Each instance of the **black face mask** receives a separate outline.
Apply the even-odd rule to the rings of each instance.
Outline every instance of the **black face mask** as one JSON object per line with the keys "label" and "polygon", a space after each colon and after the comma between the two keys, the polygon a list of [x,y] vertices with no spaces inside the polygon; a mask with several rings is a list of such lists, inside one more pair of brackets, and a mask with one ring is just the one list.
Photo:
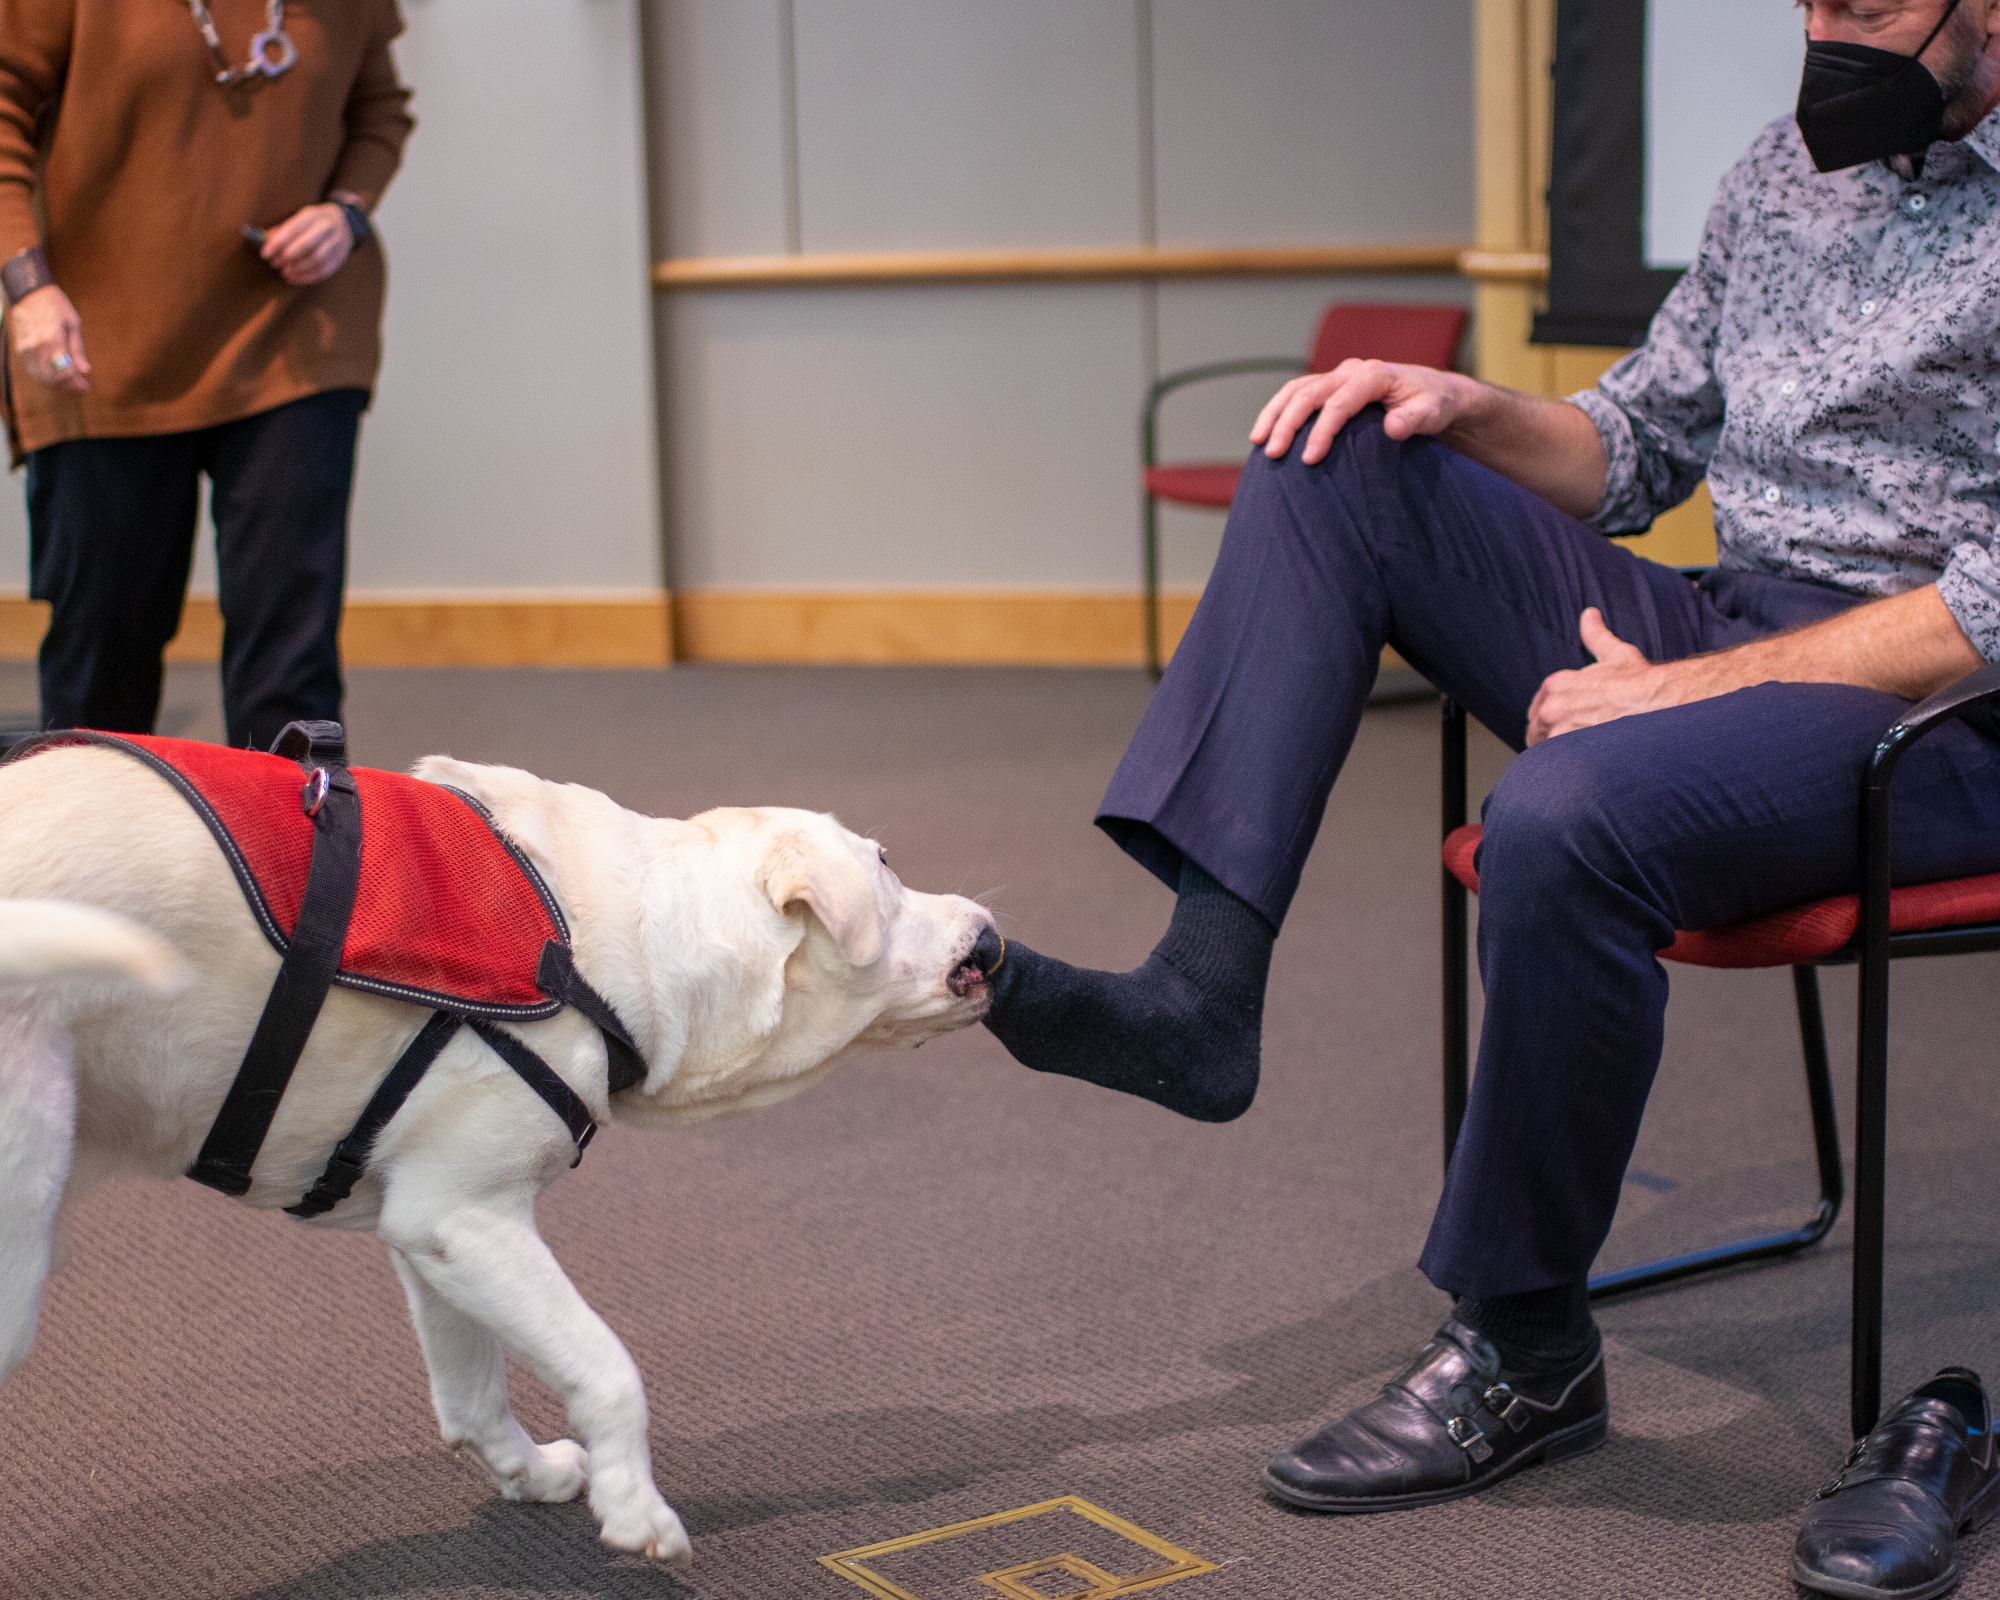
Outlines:
{"label": "black face mask", "polygon": [[1942,136],[1946,99],[1940,84],[1920,59],[1956,10],[1960,0],[1952,0],[1940,21],[1913,56],[1852,43],[1808,41],[1803,77],[1796,110],[1798,126],[1817,170],[1826,173],[1900,155],[1919,155]]}

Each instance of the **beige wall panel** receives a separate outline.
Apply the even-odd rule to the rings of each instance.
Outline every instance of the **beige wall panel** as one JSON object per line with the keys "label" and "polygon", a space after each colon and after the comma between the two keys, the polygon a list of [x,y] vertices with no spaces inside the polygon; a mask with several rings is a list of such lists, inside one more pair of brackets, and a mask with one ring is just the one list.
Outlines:
{"label": "beige wall panel", "polygon": [[25,507],[25,471],[8,474],[4,482],[0,482],[0,589],[25,591],[28,581],[28,540]]}
{"label": "beige wall panel", "polygon": [[659,561],[637,0],[418,0],[406,7],[409,30],[396,49],[420,121],[403,170],[380,212],[391,265],[384,368],[374,408],[365,422],[354,513],[350,580],[355,589],[534,588],[650,589],[659,585]]}
{"label": "beige wall panel", "polygon": [[676,358],[670,411],[679,587],[734,590],[1130,589],[1136,581],[1134,420],[1143,383],[1141,290],[1114,286],[719,293],[675,298],[666,309]]}
{"label": "beige wall panel", "polygon": [[648,79],[653,87],[649,132],[658,191],[654,197],[654,235],[661,254],[686,256],[782,253],[786,247],[785,118],[779,0],[647,0]]}
{"label": "beige wall panel", "polygon": [[1134,245],[1140,241],[1137,27],[1130,0],[796,0],[801,246],[807,252],[877,250]]}
{"label": "beige wall panel", "polygon": [[1468,241],[1473,234],[1472,13],[1463,0],[1233,0],[1153,0],[1159,242],[1164,246]]}

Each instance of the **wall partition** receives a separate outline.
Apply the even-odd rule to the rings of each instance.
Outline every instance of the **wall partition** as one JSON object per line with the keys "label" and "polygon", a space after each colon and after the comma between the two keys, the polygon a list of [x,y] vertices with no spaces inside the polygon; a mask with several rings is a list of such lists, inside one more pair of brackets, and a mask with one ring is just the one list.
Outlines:
{"label": "wall partition", "polygon": [[[1469,298],[1447,263],[1471,235],[1471,19],[1463,0],[1231,0],[656,0],[649,13],[656,238],[669,265],[659,318],[673,578],[682,648],[712,659],[1139,660],[1137,418],[1145,387],[1159,371],[1242,355],[1301,354],[1329,298]],[[1178,252],[1385,247],[1391,266],[1416,260],[1429,274],[1155,279],[1145,261]],[[1169,404],[1166,453],[1237,458],[1271,379],[1227,383]],[[1167,517],[1166,569],[1185,614],[1213,556],[1221,519],[1192,511]],[[777,287],[687,288],[674,283],[744,256],[796,261]],[[872,259],[835,265],[846,281],[799,283],[835,257]]]}

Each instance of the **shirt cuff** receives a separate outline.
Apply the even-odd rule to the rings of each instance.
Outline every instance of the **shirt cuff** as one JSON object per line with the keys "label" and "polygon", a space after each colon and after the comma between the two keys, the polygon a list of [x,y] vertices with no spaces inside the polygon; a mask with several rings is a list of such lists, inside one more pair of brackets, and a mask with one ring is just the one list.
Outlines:
{"label": "shirt cuff", "polygon": [[1971,541],[1956,546],[1937,584],[1945,605],[1982,658],[1989,663],[2000,662],[2000,567],[1987,547]]}
{"label": "shirt cuff", "polygon": [[1626,531],[1626,523],[1637,529],[1651,521],[1650,512],[1638,502],[1639,458],[1631,419],[1623,409],[1594,387],[1567,397],[1567,402],[1584,412],[1593,424],[1599,436],[1607,461],[1605,490],[1596,507],[1581,520],[1590,525],[1613,531]]}

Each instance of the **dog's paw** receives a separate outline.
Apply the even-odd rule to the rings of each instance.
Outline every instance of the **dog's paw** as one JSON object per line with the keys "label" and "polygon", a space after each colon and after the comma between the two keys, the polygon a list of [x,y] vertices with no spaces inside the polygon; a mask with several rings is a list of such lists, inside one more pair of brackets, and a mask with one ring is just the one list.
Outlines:
{"label": "dog's paw", "polygon": [[561,1503],[574,1499],[588,1482],[588,1452],[573,1440],[559,1439],[536,1449],[535,1458],[517,1495],[520,1500],[543,1503]]}
{"label": "dog's paw", "polygon": [[684,1570],[692,1563],[692,1546],[678,1516],[649,1483],[643,1490],[619,1497],[619,1505],[599,1507],[597,1494],[593,1493],[593,1510],[599,1510],[602,1540],[610,1546],[656,1560],[675,1570]]}

